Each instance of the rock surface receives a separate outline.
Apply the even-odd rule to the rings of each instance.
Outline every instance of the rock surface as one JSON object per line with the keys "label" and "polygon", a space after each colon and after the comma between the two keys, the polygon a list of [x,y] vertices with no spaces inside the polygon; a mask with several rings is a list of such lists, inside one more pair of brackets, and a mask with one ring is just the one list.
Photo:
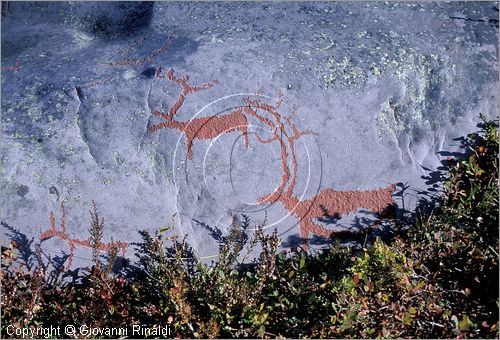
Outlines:
{"label": "rock surface", "polygon": [[[456,138],[475,130],[480,112],[489,118],[498,116],[498,6],[496,2],[404,3],[357,2],[203,3],[153,3],[15,2],[2,21],[2,216],[4,240],[26,236],[31,245],[40,242],[45,253],[60,256],[74,255],[73,266],[87,265],[91,256],[86,243],[93,199],[105,220],[104,242],[123,242],[124,256],[134,257],[133,244],[140,240],[138,230],[154,231],[173,222],[177,234],[185,236],[198,255],[210,257],[218,251],[217,230],[225,234],[232,221],[244,225],[246,215],[255,224],[263,223],[268,230],[277,229],[285,248],[309,236],[311,244],[321,247],[330,232],[363,230],[394,202],[400,214],[413,207],[420,196],[439,189],[437,168],[460,147]],[[65,210],[64,229],[60,226],[62,202]],[[53,211],[53,226],[48,215]]]}

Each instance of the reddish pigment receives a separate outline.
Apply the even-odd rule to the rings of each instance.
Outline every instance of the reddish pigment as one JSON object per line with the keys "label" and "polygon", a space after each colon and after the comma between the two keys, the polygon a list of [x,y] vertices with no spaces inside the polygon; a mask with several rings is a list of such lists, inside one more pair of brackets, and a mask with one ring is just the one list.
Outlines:
{"label": "reddish pigment", "polygon": [[[277,110],[281,102],[275,106],[258,101],[247,99],[246,113],[269,126],[273,133],[272,137],[265,140],[257,135],[257,140],[262,143],[270,143],[276,141],[281,145],[281,167],[283,172],[280,185],[275,191],[258,199],[259,204],[270,202],[279,202],[292,214],[297,217],[300,222],[299,232],[302,239],[306,242],[310,234],[326,237],[334,236],[338,233],[325,228],[314,221],[327,215],[341,215],[355,212],[362,207],[380,215],[386,209],[394,204],[392,194],[395,189],[394,184],[382,189],[366,191],[337,191],[330,188],[321,190],[319,194],[309,199],[301,201],[294,195],[293,190],[296,184],[297,168],[297,161],[294,142],[303,136],[315,134],[311,130],[300,131],[292,121],[295,112],[294,108],[291,115],[283,117]],[[263,110],[273,118],[268,119],[256,110]],[[292,169],[287,165],[290,156]],[[284,190],[288,183],[288,188]]]}
{"label": "reddish pigment", "polygon": [[[283,116],[278,110],[283,102],[281,92],[275,105],[256,100],[245,99],[245,106],[228,114],[209,117],[194,118],[185,122],[175,121],[174,117],[182,106],[186,98],[189,94],[208,89],[215,85],[216,81],[192,87],[188,84],[189,76],[178,78],[174,76],[174,72],[171,68],[165,76],[161,75],[161,70],[157,68],[156,78],[165,78],[178,84],[182,88],[179,96],[167,114],[156,111],[153,115],[163,118],[164,122],[151,126],[148,131],[153,132],[163,128],[177,129],[186,135],[188,159],[192,159],[192,147],[194,139],[210,139],[215,138],[222,133],[226,133],[238,130],[243,133],[245,140],[245,145],[248,145],[247,125],[248,126],[247,116],[256,119],[270,128],[272,137],[265,139],[255,132],[257,141],[264,144],[275,142],[279,143],[281,151],[281,162],[282,174],[280,183],[275,191],[258,199],[258,203],[279,202],[300,221],[299,234],[306,243],[310,234],[327,237],[343,234],[347,232],[336,233],[316,223],[315,220],[330,215],[342,215],[355,212],[361,208],[367,209],[379,215],[395,203],[391,195],[395,189],[394,184],[382,189],[363,191],[339,191],[329,188],[321,190],[318,195],[306,200],[300,201],[293,192],[297,181],[297,170],[298,166],[295,149],[295,142],[304,136],[317,134],[309,129],[302,131],[293,123],[292,119],[296,112],[295,106],[289,116]],[[291,168],[288,166],[290,158]]]}
{"label": "reddish pigment", "polygon": [[154,59],[158,56],[168,48],[171,37],[169,37],[165,43],[159,48],[148,55],[143,57],[137,58],[119,60],[111,63],[111,65],[115,66],[119,66],[134,65],[138,66],[146,64],[146,63],[155,65],[158,62]]}
{"label": "reddish pigment", "polygon": [[11,66],[1,66],[1,70],[4,71],[18,71],[20,69],[21,65],[19,61],[17,61],[16,64],[15,64]]}
{"label": "reddish pigment", "polygon": [[[69,255],[68,260],[67,269],[70,269],[75,250],[77,246],[92,248],[90,237],[86,239],[79,239],[71,238],[67,232],[65,226],[65,212],[64,205],[65,204],[61,203],[61,209],[62,213],[60,226],[60,230],[56,230],[54,214],[52,210],[50,213],[50,229],[46,230],[39,236],[39,240],[42,241],[52,237],[55,237],[68,243],[69,247]],[[114,249],[121,250],[122,256],[125,257],[126,250],[128,246],[128,244],[124,242],[111,242],[107,243],[100,243],[97,245],[97,249],[102,252],[108,252]]]}
{"label": "reddish pigment", "polygon": [[244,138],[245,145],[248,146],[248,132],[247,134],[248,123],[242,109],[238,109],[228,114],[194,118],[188,121],[175,121],[174,117],[182,106],[185,100],[188,95],[199,91],[206,90],[217,84],[217,80],[197,86],[192,86],[188,84],[189,78],[187,75],[181,78],[175,77],[173,69],[170,69],[165,76],[161,75],[161,70],[157,69],[156,77],[160,79],[165,78],[180,85],[181,91],[176,101],[169,110],[168,114],[155,111],[151,114],[163,118],[163,122],[152,125],[148,129],[151,133],[163,128],[175,129],[180,131],[185,134],[186,138],[187,152],[188,159],[192,160],[193,152],[193,141],[196,139],[203,140],[216,138],[219,135],[235,131],[241,131]]}

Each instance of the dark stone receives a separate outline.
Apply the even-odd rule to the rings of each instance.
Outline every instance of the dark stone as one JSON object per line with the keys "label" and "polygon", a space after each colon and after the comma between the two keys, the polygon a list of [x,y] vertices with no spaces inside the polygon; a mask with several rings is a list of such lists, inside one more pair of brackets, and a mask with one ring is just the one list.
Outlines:
{"label": "dark stone", "polygon": [[17,193],[19,196],[24,198],[24,197],[29,191],[29,187],[25,185],[20,185],[19,187],[18,185]]}
{"label": "dark stone", "polygon": [[149,67],[145,69],[141,74],[147,77],[148,78],[153,78],[155,76],[156,72],[156,68],[152,67]]}

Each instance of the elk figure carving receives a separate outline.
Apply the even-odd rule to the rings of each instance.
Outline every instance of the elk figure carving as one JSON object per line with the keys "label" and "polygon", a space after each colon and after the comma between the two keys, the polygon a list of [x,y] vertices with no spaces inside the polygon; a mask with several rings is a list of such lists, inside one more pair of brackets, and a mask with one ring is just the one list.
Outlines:
{"label": "elk figure carving", "polygon": [[243,136],[245,145],[248,146],[248,132],[247,134],[248,122],[245,116],[243,108],[237,109],[227,114],[193,118],[187,121],[180,121],[174,120],[174,117],[182,106],[185,100],[188,95],[196,92],[209,89],[219,82],[216,80],[196,86],[192,86],[188,84],[189,78],[188,74],[178,79],[174,74],[174,70],[170,69],[166,72],[166,76],[161,74],[159,67],[156,72],[156,78],[160,79],[165,78],[178,84],[182,88],[175,103],[172,105],[167,114],[157,111],[152,112],[153,115],[163,118],[163,122],[152,125],[148,128],[149,132],[154,132],[162,128],[177,129],[186,135],[187,157],[191,160],[193,156],[193,142],[195,139],[208,140],[215,138],[221,134],[240,130]]}
{"label": "elk figure carving", "polygon": [[[394,184],[382,189],[366,191],[339,191],[329,188],[321,190],[318,195],[302,201],[293,193],[297,180],[297,160],[295,148],[295,142],[303,136],[315,134],[309,130],[300,131],[292,120],[295,113],[294,108],[290,116],[283,116],[278,111],[279,105],[273,106],[257,100],[246,99],[245,114],[253,117],[268,126],[272,133],[272,137],[265,139],[255,133],[257,140],[261,143],[279,143],[281,151],[281,163],[282,175],[280,184],[275,191],[258,199],[258,203],[279,202],[300,221],[299,232],[300,236],[306,244],[310,234],[326,238],[333,236],[340,236],[338,232],[331,231],[314,221],[327,215],[341,215],[355,212],[360,208],[367,209],[378,215],[394,204],[392,194],[396,187]],[[261,110],[265,114],[259,113]]]}
{"label": "elk figure carving", "polygon": [[279,144],[281,155],[281,164],[282,174],[280,183],[275,191],[258,199],[258,203],[278,202],[300,221],[299,234],[306,244],[310,234],[326,238],[341,234],[327,229],[316,222],[317,219],[324,218],[326,214],[331,215],[341,215],[355,212],[360,208],[367,209],[378,215],[394,204],[392,194],[395,189],[394,184],[382,189],[366,191],[339,191],[329,188],[321,190],[317,196],[302,201],[295,195],[294,190],[297,180],[297,161],[295,149],[295,142],[304,136],[316,134],[309,130],[300,131],[292,120],[296,111],[294,107],[290,116],[283,116],[278,110],[283,102],[281,94],[274,105],[257,100],[245,99],[243,106],[227,114],[194,118],[188,121],[178,121],[173,119],[189,94],[209,89],[218,83],[216,80],[196,86],[188,85],[189,76],[185,75],[181,78],[175,77],[173,69],[169,69],[165,75],[161,74],[159,67],[156,71],[156,78],[161,79],[165,78],[178,84],[181,90],[177,99],[166,114],[155,110],[152,114],[163,119],[160,123],[152,125],[147,129],[152,133],[163,128],[176,129],[185,134],[188,160],[193,158],[193,140],[198,139],[213,139],[223,133],[238,131],[242,133],[245,146],[249,145],[248,132],[248,116],[268,126],[273,135],[266,139],[254,132],[257,141],[264,144],[275,142]]}
{"label": "elk figure carving", "polygon": [[[111,241],[111,242],[104,243],[97,240],[99,242],[93,242],[91,237],[83,239],[72,238],[66,230],[65,219],[65,210],[64,205],[61,201],[61,211],[62,213],[59,231],[56,227],[53,211],[50,212],[50,228],[41,233],[38,240],[43,241],[55,237],[67,243],[69,248],[69,254],[67,260],[66,270],[70,269],[72,265],[72,261],[77,247],[94,248],[99,252],[108,252],[113,249],[120,250],[123,258],[124,257],[128,246],[126,242]],[[97,214],[97,209],[93,200],[93,213]]]}

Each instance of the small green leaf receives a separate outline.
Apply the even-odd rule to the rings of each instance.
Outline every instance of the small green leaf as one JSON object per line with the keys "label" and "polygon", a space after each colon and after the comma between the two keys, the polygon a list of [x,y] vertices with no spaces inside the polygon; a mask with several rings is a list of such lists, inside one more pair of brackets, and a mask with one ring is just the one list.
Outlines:
{"label": "small green leaf", "polygon": [[460,331],[466,331],[469,327],[471,323],[469,317],[466,315],[464,315],[462,320],[458,324]]}
{"label": "small green leaf", "polygon": [[160,234],[161,233],[165,232],[171,229],[171,227],[169,226],[162,226],[159,230]]}

